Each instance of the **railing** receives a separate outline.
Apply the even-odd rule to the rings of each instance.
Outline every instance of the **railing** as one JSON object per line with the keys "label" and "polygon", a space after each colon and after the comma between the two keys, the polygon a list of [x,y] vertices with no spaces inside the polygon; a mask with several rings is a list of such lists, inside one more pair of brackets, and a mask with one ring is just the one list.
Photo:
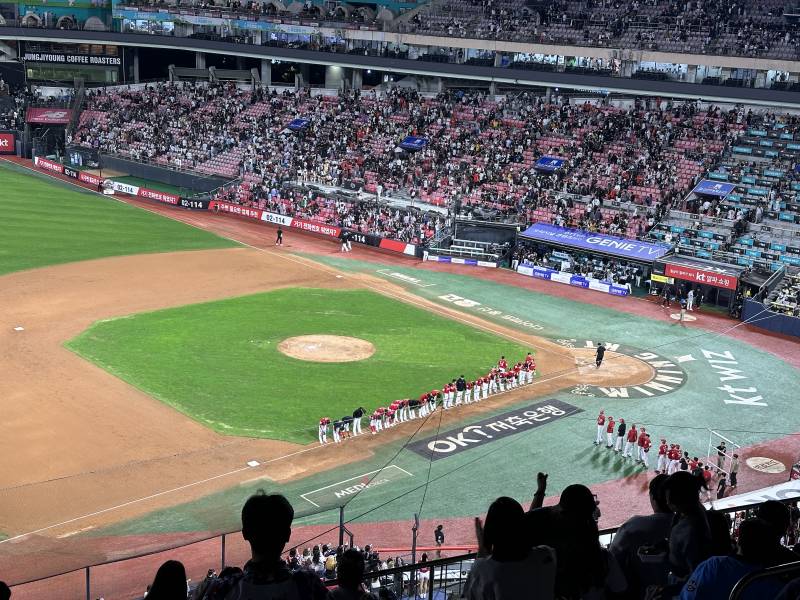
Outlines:
{"label": "railing", "polygon": [[[238,531],[231,531],[188,543],[90,565],[51,576],[15,583],[12,587],[12,597],[16,599],[37,598],[91,598],[101,595],[107,598],[132,597],[144,591],[146,584],[150,582],[160,564],[169,559],[178,560],[183,563],[190,578],[198,582],[210,568],[244,564],[250,558],[250,550]],[[371,573],[365,578],[380,588],[390,588],[400,582],[394,576],[401,574],[405,590],[412,589],[419,597],[433,599],[436,595],[428,595],[431,591],[448,590],[452,593],[460,592],[466,576],[468,562],[475,558],[474,553]],[[765,500],[778,500],[788,504],[796,501],[797,497],[785,494],[778,497],[764,495],[760,502],[734,506],[719,511],[730,516],[730,531],[733,536],[741,519],[735,516],[740,513],[746,517]],[[343,518],[343,507],[339,507],[340,539],[352,545],[354,540]],[[614,527],[599,531],[601,544],[609,545],[618,529]],[[456,550],[464,552],[463,545],[436,549],[440,551]],[[423,568],[428,568],[429,575],[418,577]],[[394,555],[408,549],[389,549]],[[447,569],[457,562],[459,569]],[[393,576],[391,583],[385,579]]]}
{"label": "railing", "polygon": [[737,582],[730,594],[729,600],[741,600],[750,586],[755,582],[772,577],[780,577],[788,575],[796,576],[800,576],[800,561],[798,561],[764,569],[750,573]]}

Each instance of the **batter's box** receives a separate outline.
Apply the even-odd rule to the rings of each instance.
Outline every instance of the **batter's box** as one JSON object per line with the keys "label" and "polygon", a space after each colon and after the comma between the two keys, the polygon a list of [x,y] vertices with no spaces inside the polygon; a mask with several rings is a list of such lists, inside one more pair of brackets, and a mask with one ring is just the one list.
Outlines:
{"label": "batter's box", "polygon": [[301,498],[318,508],[330,508],[341,505],[360,492],[407,478],[414,477],[411,473],[395,465],[388,465],[382,469],[373,471],[360,475],[302,494]]}

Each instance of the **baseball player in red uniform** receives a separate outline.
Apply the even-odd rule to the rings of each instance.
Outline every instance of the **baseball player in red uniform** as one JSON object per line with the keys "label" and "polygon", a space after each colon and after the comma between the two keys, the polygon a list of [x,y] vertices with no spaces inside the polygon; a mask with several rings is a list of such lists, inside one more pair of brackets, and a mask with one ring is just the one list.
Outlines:
{"label": "baseball player in red uniform", "polygon": [[[623,457],[626,458],[631,457],[636,447],[638,435],[637,433],[636,424],[632,424],[631,428],[628,431],[626,440],[625,449],[623,453]],[[638,457],[638,450],[636,453]]]}
{"label": "baseball player in red uniform", "polygon": [[600,410],[597,420],[597,434],[596,438],[595,445],[600,445],[602,442],[602,436],[605,429],[605,423],[606,419],[605,415],[604,410]]}
{"label": "baseball player in red uniform", "polygon": [[659,447],[658,452],[658,456],[656,469],[656,473],[666,474],[667,468],[667,456],[668,446],[665,439],[662,438]]}
{"label": "baseball player in red uniform", "polygon": [[640,432],[637,443],[637,462],[643,462],[645,459],[643,455],[643,449],[644,443],[647,438],[646,430],[643,425],[640,429]]}
{"label": "baseball player in red uniform", "polygon": [[649,468],[649,460],[648,462],[649,451],[651,447],[650,435],[645,432],[645,437],[641,449],[642,462],[645,468]]}
{"label": "baseball player in red uniform", "polygon": [[319,422],[319,441],[321,445],[327,443],[327,429],[331,422],[329,417],[322,417]]}
{"label": "baseball player in red uniform", "polygon": [[480,399],[484,400],[488,397],[489,389],[489,376],[485,376],[481,378],[481,392]]}
{"label": "baseball player in red uniform", "polygon": [[495,367],[489,372],[489,394],[493,394],[497,392],[499,388],[499,384],[497,375],[498,371]]}
{"label": "baseball player in red uniform", "polygon": [[464,393],[464,403],[469,405],[472,401],[473,389],[474,385],[472,381],[466,381],[466,389]]}
{"label": "baseball player in red uniform", "polygon": [[498,369],[503,372],[507,370],[508,369],[508,365],[504,355],[500,357],[502,358],[498,361]]}
{"label": "baseball player in red uniform", "polygon": [[610,449],[613,447],[613,443],[614,429],[615,423],[612,416],[609,416],[607,422],[606,430],[607,442],[607,448]]}
{"label": "baseball player in red uniform", "polygon": [[432,414],[436,410],[439,397],[444,395],[438,390],[433,390],[428,396],[428,414]]}
{"label": "baseball player in red uniform", "polygon": [[673,444],[668,455],[669,462],[668,471],[669,476],[674,473],[678,470],[680,463],[680,458],[681,454],[680,445]]}

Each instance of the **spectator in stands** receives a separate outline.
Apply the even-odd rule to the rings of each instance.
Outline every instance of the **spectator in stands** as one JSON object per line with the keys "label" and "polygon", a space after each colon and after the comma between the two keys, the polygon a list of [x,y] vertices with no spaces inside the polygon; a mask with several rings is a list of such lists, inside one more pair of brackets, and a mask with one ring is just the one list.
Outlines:
{"label": "spectator in stands", "polygon": [[160,566],[150,587],[147,596],[148,600],[184,600],[187,596],[188,591],[186,574],[184,566],[181,562],[173,560],[168,560]]}
{"label": "spectator in stands", "polygon": [[[666,586],[670,567],[667,554],[663,548],[657,549],[669,537],[674,514],[667,503],[665,483],[668,478],[667,474],[659,474],[649,482],[649,499],[654,514],[631,517],[621,526],[612,539],[609,549],[616,559],[628,579],[628,588],[626,598],[639,600],[649,585]],[[656,548],[652,553],[649,548]]]}
{"label": "spectator in stands", "polygon": [[768,524],[772,533],[774,542],[774,555],[771,559],[772,564],[781,564],[800,560],[800,554],[799,554],[783,545],[784,538],[788,536],[791,520],[789,507],[780,501],[770,500],[763,503],[757,510],[757,516]]}
{"label": "spectator in stands", "polygon": [[268,495],[261,491],[248,499],[242,510],[242,535],[251,546],[251,559],[245,564],[242,574],[216,578],[210,585],[199,587],[195,594],[195,599],[212,600],[253,600],[279,598],[296,598],[300,600],[324,600],[327,595],[327,590],[313,572],[302,569],[292,573],[281,558],[281,554],[290,537],[294,511],[287,499],[281,495]]}
{"label": "spectator in stands", "polygon": [[338,562],[337,573],[337,588],[329,592],[327,596],[328,600],[375,600],[375,596],[365,591],[362,583],[364,578],[365,568],[365,564],[363,554],[359,551],[354,549],[350,549],[343,552]]}
{"label": "spectator in stands", "polygon": [[529,547],[527,539],[520,533],[524,530],[525,514],[523,508],[515,499],[501,496],[490,505],[484,526],[477,517],[475,523],[479,557],[472,566],[463,596],[471,600],[490,598],[498,600],[526,597],[545,600],[554,598],[556,567],[555,551],[551,547],[541,546]]}
{"label": "spectator in stands", "polygon": [[[714,556],[700,563],[694,570],[681,591],[680,600],[727,600],[735,584],[743,577],[749,573],[770,565],[774,547],[774,535],[771,525],[761,519],[755,518],[743,521],[739,527],[738,554],[731,556]],[[765,578],[757,581],[747,587],[743,593],[742,600],[762,600],[775,597],[783,587],[783,583],[776,578]]]}
{"label": "spectator in stands", "polygon": [[665,484],[665,493],[668,506],[676,514],[669,538],[669,560],[673,576],[679,582],[685,580],[701,562],[711,556],[713,544],[711,532],[705,508],[700,502],[699,493],[702,482],[699,478],[685,471],[679,471],[669,476]]}
{"label": "spectator in stands", "polygon": [[585,486],[578,484],[570,485],[563,490],[558,505],[551,507],[540,508],[539,498],[543,498],[546,486],[546,475],[540,474],[537,479],[538,487],[531,510],[526,515],[526,530],[529,546],[544,545],[554,549],[557,557],[556,596],[566,598],[602,598],[606,590],[618,594],[626,590],[626,580],[614,556],[600,546],[597,523],[600,513],[596,496]]}

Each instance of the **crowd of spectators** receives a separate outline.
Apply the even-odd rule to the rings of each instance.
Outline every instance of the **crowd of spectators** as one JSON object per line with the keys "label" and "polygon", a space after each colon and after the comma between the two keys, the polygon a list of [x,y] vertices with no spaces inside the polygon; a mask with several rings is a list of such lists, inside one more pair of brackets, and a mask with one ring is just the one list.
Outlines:
{"label": "crowd of spectators", "polygon": [[30,98],[29,93],[23,88],[12,87],[0,77],[0,129],[20,130],[24,127],[25,119],[25,107]]}
{"label": "crowd of spectators", "polygon": [[785,3],[779,0],[769,0],[757,4],[716,0],[637,0],[631,3],[614,0],[562,0],[532,7],[510,0],[469,0],[465,2],[450,0],[434,0],[406,22],[399,24],[400,30],[448,36],[581,45],[647,49],[697,53],[782,58],[797,58],[800,39],[800,25],[784,16]]}
{"label": "crowd of spectators", "polygon": [[773,311],[792,316],[800,316],[800,276],[796,270],[786,276],[779,288],[770,294],[766,300],[766,303]]}
{"label": "crowd of spectators", "polygon": [[[504,218],[521,223],[542,220],[631,237],[640,236],[694,185],[700,174],[712,165],[743,124],[740,110],[700,109],[697,104],[637,101],[627,108],[597,104],[571,104],[563,98],[547,99],[525,93],[499,100],[477,93],[445,92],[429,97],[399,86],[384,92],[341,92],[336,96],[289,91],[243,90],[231,83],[199,84],[164,84],[140,89],[90,92],[73,142],[123,156],[242,180],[237,189],[226,191],[226,200],[248,205],[283,205],[283,211],[326,211],[365,225],[396,231],[405,216],[384,209],[351,211],[327,201],[298,205],[296,199],[275,198],[270,192],[288,182],[313,183],[354,188],[378,198],[393,194],[459,211],[464,214]],[[536,169],[535,161],[544,155],[564,158],[564,166],[553,173]],[[397,145],[408,134],[427,138],[427,146],[416,152],[402,151]],[[435,226],[403,223],[415,230],[402,235],[405,240],[435,231]],[[603,210],[610,200],[627,208],[609,216]],[[286,126],[297,117],[308,121],[299,132]],[[585,203],[579,206],[563,194],[579,195]]]}
{"label": "crowd of spectators", "polygon": [[[410,16],[394,16],[387,11],[362,10],[358,7],[330,7],[308,1],[287,6],[284,11],[274,4],[239,0],[182,0],[176,5],[183,10],[219,11],[265,18],[284,18],[334,22],[340,26],[363,27],[442,36],[481,39],[498,39],[549,44],[632,48],[710,54],[796,59],[800,45],[800,27],[795,20],[784,17],[785,1],[769,0],[757,4],[716,0],[638,0],[628,3],[617,0],[561,0],[533,7],[511,0],[434,0],[424,5]],[[174,5],[164,0],[132,0],[125,4],[163,10]]]}
{"label": "crowd of spectators", "polygon": [[[627,600],[679,598],[683,600],[727,599],[736,582],[751,572],[800,560],[796,536],[800,510],[772,499],[749,511],[732,515],[705,508],[699,495],[705,484],[702,478],[687,471],[655,475],[648,484],[651,514],[632,516],[616,532],[607,547],[602,544],[597,524],[600,514],[600,498],[582,484],[567,485],[555,506],[542,506],[547,490],[547,474],[538,473],[536,490],[528,511],[515,499],[501,496],[489,506],[485,519],[474,518],[478,556],[472,564],[462,596],[470,600],[531,598],[579,600],[612,598]],[[401,574],[387,578],[370,577],[369,573],[402,565],[402,559],[383,561],[369,548],[315,546],[300,553],[297,548],[283,552],[291,536],[294,510],[285,497],[259,492],[246,501],[242,513],[242,535],[251,546],[251,558],[242,568],[229,566],[218,574],[212,570],[193,591],[188,591],[185,569],[178,561],[169,561],[160,568],[146,596],[149,600],[177,599],[220,600],[287,598],[322,600],[395,598],[415,592]],[[796,599],[800,579],[775,575],[758,580],[743,590],[742,599]],[[425,559],[417,565],[418,580],[431,575]]]}

